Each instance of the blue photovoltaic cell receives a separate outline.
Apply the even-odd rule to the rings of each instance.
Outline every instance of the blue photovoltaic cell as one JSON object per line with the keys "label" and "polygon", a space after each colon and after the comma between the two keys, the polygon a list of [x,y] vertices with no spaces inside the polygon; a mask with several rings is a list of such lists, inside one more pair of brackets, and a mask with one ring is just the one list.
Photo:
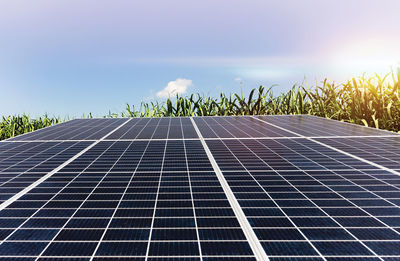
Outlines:
{"label": "blue photovoltaic cell", "polygon": [[168,139],[181,139],[198,138],[190,118],[180,117],[182,118],[134,118],[112,134],[107,137],[107,139]]}
{"label": "blue photovoltaic cell", "polygon": [[37,140],[95,140],[101,138],[128,120],[129,119],[108,119],[79,119],[73,120],[42,129],[33,132],[18,136],[14,138],[8,139],[11,141],[28,140],[26,141]]}
{"label": "blue photovoltaic cell", "polygon": [[302,139],[258,140],[245,139],[247,140],[209,140],[207,143],[222,172],[264,248],[268,256],[285,256],[289,257],[320,256],[373,257],[377,255],[399,255],[395,249],[400,249],[400,231],[390,218],[400,220],[400,202],[398,198],[400,189],[396,184],[400,177],[335,151],[309,140]]}
{"label": "blue photovoltaic cell", "polygon": [[[0,260],[15,261],[112,261],[265,261],[254,249],[265,251],[270,261],[391,261],[400,260],[400,139],[393,133],[306,115],[291,116],[195,117],[111,119],[87,119],[73,120],[0,142],[0,203],[2,207],[0,211]],[[207,155],[202,143],[203,137],[212,155]],[[33,186],[35,182],[45,175],[45,180]],[[210,159],[214,158],[218,166],[211,165]],[[60,166],[74,156],[75,160]],[[243,212],[238,212],[235,206],[239,206]]]}
{"label": "blue photovoltaic cell", "polygon": [[90,145],[93,142],[20,142],[16,143],[10,142],[1,142],[0,153],[0,203],[10,198],[42,177]]}
{"label": "blue photovoltaic cell", "polygon": [[395,137],[373,138],[375,139],[367,138],[346,138],[324,139],[316,139],[319,141],[333,147],[370,161],[381,165],[388,168],[400,171],[400,136],[393,136]]}
{"label": "blue photovoltaic cell", "polygon": [[276,116],[254,116],[267,122],[280,127],[287,130],[294,132],[300,135],[309,137],[312,136],[359,136],[392,135],[396,135],[395,133],[387,131],[370,128],[354,124],[350,124],[334,120],[308,115],[280,115]]}
{"label": "blue photovoltaic cell", "polygon": [[[170,140],[168,141],[104,141],[97,144],[85,153],[2,211],[0,226],[3,233],[3,240],[0,245],[0,256],[13,256],[17,257],[32,256],[65,258],[75,256],[88,258],[114,256],[154,259],[171,256],[171,260],[187,260],[182,258],[232,257],[239,256],[249,260],[254,260],[253,253],[245,237],[199,140]],[[29,242],[30,250],[24,248],[24,242]]]}
{"label": "blue photovoltaic cell", "polygon": [[204,138],[226,138],[271,137],[288,137],[299,136],[267,124],[252,117],[247,116],[239,117],[231,117],[227,116],[225,117],[195,117],[193,118],[201,133]]}

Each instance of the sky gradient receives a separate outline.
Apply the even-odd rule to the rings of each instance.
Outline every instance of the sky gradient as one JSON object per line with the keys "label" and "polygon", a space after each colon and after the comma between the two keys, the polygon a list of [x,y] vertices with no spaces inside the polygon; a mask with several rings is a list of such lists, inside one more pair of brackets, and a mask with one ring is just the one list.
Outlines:
{"label": "sky gradient", "polygon": [[122,111],[126,102],[137,105],[142,101],[162,100],[156,93],[166,94],[164,88],[171,90],[178,83],[179,90],[215,95],[219,92],[240,92],[240,81],[245,92],[260,85],[280,84],[274,90],[275,94],[286,90],[296,83],[301,83],[305,77],[311,83],[327,78],[340,82],[363,73],[387,73],[400,62],[400,20],[398,16],[400,0],[342,0],[328,1],[306,0],[278,1],[232,0],[209,1],[122,1],[85,0],[29,1],[16,0],[0,2],[0,115],[27,113],[34,117],[43,114],[77,117],[90,112],[97,116]]}

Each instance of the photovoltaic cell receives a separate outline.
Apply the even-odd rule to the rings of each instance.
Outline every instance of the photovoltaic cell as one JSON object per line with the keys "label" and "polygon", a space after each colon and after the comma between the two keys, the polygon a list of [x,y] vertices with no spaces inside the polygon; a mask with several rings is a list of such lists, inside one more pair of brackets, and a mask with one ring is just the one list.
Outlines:
{"label": "photovoltaic cell", "polygon": [[106,261],[110,260],[149,261],[264,261],[263,250],[271,261],[314,261],[383,260],[391,261],[400,259],[400,210],[399,139],[397,134],[306,115],[288,116],[199,117],[108,119],[86,119],[70,121],[0,142],[0,205],[0,252],[0,260],[35,260]]}
{"label": "photovoltaic cell", "polygon": [[123,123],[129,119],[106,119],[78,119],[59,124],[32,132],[9,139],[11,141],[18,141],[23,140],[27,141],[36,140],[94,140],[102,138],[105,135],[116,128]]}
{"label": "photovoltaic cell", "polygon": [[0,201],[1,203],[10,198],[42,177],[91,144],[93,142],[20,142],[16,143],[8,142],[1,142],[0,155]]}
{"label": "photovoltaic cell", "polygon": [[241,117],[235,117],[227,116],[225,117],[195,117],[193,118],[200,131],[202,135],[205,139],[210,138],[237,138],[254,137],[252,138],[261,137],[288,137],[299,136],[267,124],[252,117],[243,116]]}
{"label": "photovoltaic cell", "polygon": [[317,257],[336,256],[351,258],[359,256],[372,257],[379,255],[397,255],[394,250],[400,247],[400,232],[397,228],[398,224],[389,221],[400,220],[400,202],[389,193],[398,193],[399,187],[381,178],[388,177],[390,181],[400,180],[400,176],[394,175],[305,139],[256,140],[247,139],[243,140],[209,140],[207,143],[223,174],[239,202],[244,212],[262,244],[268,256],[283,256],[297,258],[304,256],[313,256]]}
{"label": "photovoltaic cell", "polygon": [[352,154],[359,157],[367,160],[381,165],[388,168],[400,171],[400,136],[393,136],[395,137],[375,138],[374,139],[368,138],[351,138],[329,139],[316,139],[319,141],[333,147]]}
{"label": "photovoltaic cell", "polygon": [[158,139],[183,139],[198,138],[198,137],[192,124],[190,118],[181,117],[179,118],[135,118],[115,132],[106,138],[109,139],[151,139],[149,138]]}
{"label": "photovoltaic cell", "polygon": [[[169,256],[174,260],[181,258],[231,257],[240,256],[250,260],[254,259],[252,251],[233,212],[201,144],[198,140],[172,141],[102,141],[21,198],[2,211],[0,226],[3,233],[3,240],[0,246],[0,255],[17,257],[32,256],[65,258],[75,256],[90,258],[95,257],[119,256],[144,258],[148,260]],[[29,243],[29,250],[25,248],[23,243]]]}
{"label": "photovoltaic cell", "polygon": [[358,136],[393,135],[397,134],[388,131],[380,130],[372,128],[369,128],[354,124],[350,124],[334,120],[308,115],[280,115],[276,116],[254,116],[257,118],[285,129],[307,137],[314,136]]}

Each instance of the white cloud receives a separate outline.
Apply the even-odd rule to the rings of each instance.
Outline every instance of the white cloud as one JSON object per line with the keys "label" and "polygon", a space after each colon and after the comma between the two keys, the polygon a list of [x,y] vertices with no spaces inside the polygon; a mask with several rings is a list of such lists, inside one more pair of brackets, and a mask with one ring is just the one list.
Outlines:
{"label": "white cloud", "polygon": [[239,77],[237,77],[233,80],[237,82],[242,82],[242,79]]}
{"label": "white cloud", "polygon": [[156,93],[157,97],[164,98],[172,97],[176,95],[177,94],[182,94],[186,93],[188,87],[191,86],[192,86],[192,80],[191,80],[179,78],[174,81],[170,81],[164,89]]}

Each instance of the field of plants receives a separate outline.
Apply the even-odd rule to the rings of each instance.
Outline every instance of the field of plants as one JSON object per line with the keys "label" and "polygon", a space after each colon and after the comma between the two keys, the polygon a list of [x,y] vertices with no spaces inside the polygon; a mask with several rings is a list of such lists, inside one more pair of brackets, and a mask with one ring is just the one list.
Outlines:
{"label": "field of plants", "polygon": [[[189,96],[179,96],[169,99],[164,102],[158,102],[142,103],[139,108],[127,104],[125,111],[118,113],[110,113],[103,117],[153,117],[235,115],[270,115],[293,114],[309,114],[393,131],[400,132],[400,67],[397,72],[392,72],[383,77],[376,75],[372,77],[358,77],[341,84],[337,84],[326,80],[314,86],[308,86],[307,84],[295,85],[287,92],[276,95],[272,92],[272,88],[260,87],[251,91],[247,96],[240,94],[226,94],[222,93],[217,97],[209,97],[198,94],[193,94]],[[46,116],[34,119],[26,115],[18,116],[3,116],[0,122],[0,140],[18,135],[55,124],[67,119]],[[93,116],[89,113],[88,117]]]}

